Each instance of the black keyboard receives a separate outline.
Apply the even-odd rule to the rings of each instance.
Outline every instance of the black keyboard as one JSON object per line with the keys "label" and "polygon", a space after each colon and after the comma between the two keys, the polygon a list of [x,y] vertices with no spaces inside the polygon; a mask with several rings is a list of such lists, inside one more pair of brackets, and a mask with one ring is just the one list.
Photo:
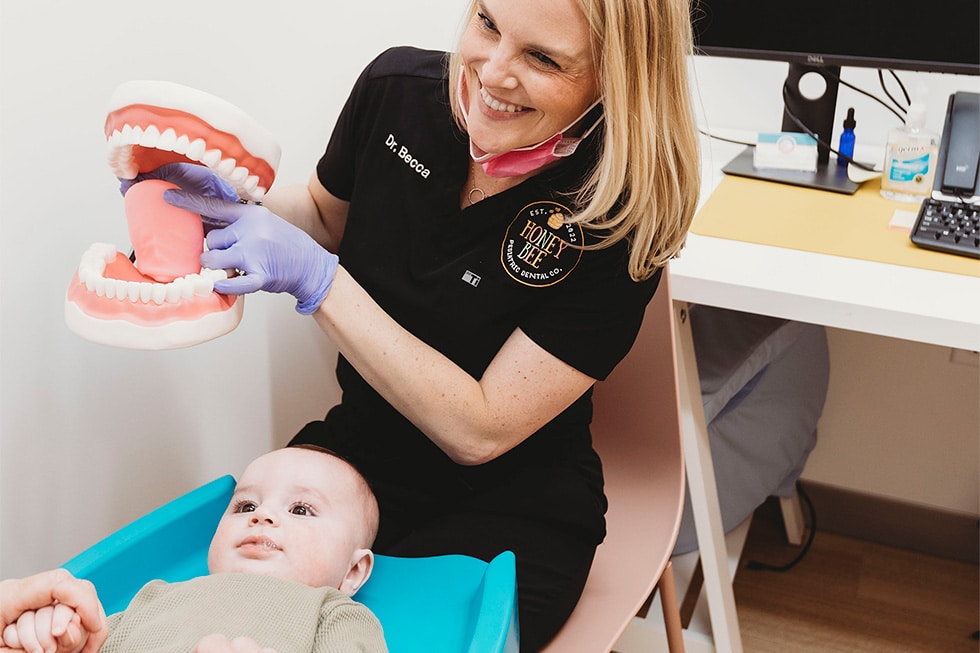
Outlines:
{"label": "black keyboard", "polygon": [[923,200],[916,222],[911,232],[911,242],[921,247],[980,259],[980,206],[959,201],[930,199]]}

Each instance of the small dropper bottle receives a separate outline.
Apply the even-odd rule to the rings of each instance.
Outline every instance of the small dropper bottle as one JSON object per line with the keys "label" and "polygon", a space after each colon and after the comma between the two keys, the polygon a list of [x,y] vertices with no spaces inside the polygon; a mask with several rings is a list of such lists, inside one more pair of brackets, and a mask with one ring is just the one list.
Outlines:
{"label": "small dropper bottle", "polygon": [[839,142],[837,162],[838,166],[846,167],[852,158],[854,153],[855,137],[854,128],[856,124],[854,117],[854,107],[848,109],[846,118],[843,123],[843,130],[840,136]]}

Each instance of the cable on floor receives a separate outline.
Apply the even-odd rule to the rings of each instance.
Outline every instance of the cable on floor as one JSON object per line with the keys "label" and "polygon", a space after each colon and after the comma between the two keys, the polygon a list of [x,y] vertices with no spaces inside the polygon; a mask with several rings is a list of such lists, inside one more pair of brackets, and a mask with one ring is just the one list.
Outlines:
{"label": "cable on floor", "polygon": [[801,484],[797,483],[796,488],[801,499],[807,507],[810,517],[809,533],[806,541],[803,545],[798,555],[786,564],[778,565],[752,560],[747,563],[746,569],[781,572],[785,572],[796,566],[805,556],[813,543],[816,531],[816,516],[815,509],[811,500],[803,488]]}

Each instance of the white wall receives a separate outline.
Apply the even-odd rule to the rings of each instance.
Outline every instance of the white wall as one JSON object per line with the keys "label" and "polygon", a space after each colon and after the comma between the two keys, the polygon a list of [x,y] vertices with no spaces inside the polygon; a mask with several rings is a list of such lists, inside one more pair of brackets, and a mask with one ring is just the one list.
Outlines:
{"label": "white wall", "polygon": [[314,323],[297,315],[288,296],[249,296],[242,323],[232,334],[193,348],[167,352],[126,351],[89,343],[68,331],[63,320],[63,297],[75,266],[90,242],[109,241],[124,249],[129,242],[117,184],[104,161],[104,108],[116,84],[132,79],[168,79],[211,92],[240,106],[279,138],[284,151],[278,184],[307,180],[355,77],[375,53],[396,44],[448,49],[454,43],[464,4],[461,0],[426,0],[348,3],[319,0],[291,0],[279,4],[256,0],[137,2],[114,0],[94,2],[42,1],[0,3],[0,327],[0,577],[18,576],[56,565],[151,508],[220,474],[237,474],[250,458],[286,441],[304,422],[321,417],[337,397],[332,375],[335,351],[316,331]]}
{"label": "white wall", "polygon": [[[101,239],[124,247],[128,239],[116,183],[104,162],[102,126],[106,102],[117,83],[136,78],[168,79],[206,90],[236,103],[280,138],[284,153],[278,184],[303,181],[310,175],[353,79],[369,59],[386,46],[404,44],[449,49],[454,41],[464,0],[425,0],[346,3],[318,0],[291,0],[279,4],[256,0],[210,1],[170,0],[155,6],[120,0],[85,2],[38,0],[0,5],[0,577],[19,576],[58,564],[111,531],[178,494],[223,473],[238,473],[248,459],[286,441],[304,422],[321,417],[337,397],[332,375],[334,351],[309,320],[296,316],[288,296],[249,296],[242,324],[232,334],[197,347],[173,352],[125,351],[88,343],[67,331],[62,315],[65,289],[83,250]],[[709,126],[772,131],[778,127],[781,66],[761,62],[698,61],[700,89]],[[887,117],[859,108],[858,142],[884,141]],[[940,121],[943,99],[929,116]]]}

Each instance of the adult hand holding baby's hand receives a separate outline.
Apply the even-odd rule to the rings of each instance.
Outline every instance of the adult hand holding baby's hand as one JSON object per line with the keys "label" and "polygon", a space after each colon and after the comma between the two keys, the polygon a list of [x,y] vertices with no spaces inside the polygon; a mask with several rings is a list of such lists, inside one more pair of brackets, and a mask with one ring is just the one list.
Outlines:
{"label": "adult hand holding baby's hand", "polygon": [[287,292],[297,299],[297,311],[303,314],[314,313],[327,295],[338,265],[338,257],[324,249],[303,231],[261,206],[229,202],[176,190],[168,190],[163,197],[169,204],[220,220],[228,226],[209,232],[206,239],[209,250],[201,255],[201,265],[213,269],[235,269],[243,271],[244,275],[215,282],[214,289],[219,293],[237,295],[263,290],[270,292]]}
{"label": "adult hand holding baby's hand", "polygon": [[[95,653],[100,649],[107,636],[106,619],[92,583],[74,577],[64,569],[56,569],[21,579],[9,579],[0,581],[0,636],[3,640],[0,644],[0,652],[26,650],[24,639],[18,632],[19,619],[30,612],[32,620],[37,611],[59,605],[63,608],[55,629],[55,612],[51,612],[51,621],[46,628],[61,634],[60,624],[66,624],[60,651],[70,650],[85,653]],[[64,621],[70,612],[71,616],[68,621]]]}
{"label": "adult hand holding baby's hand", "polygon": [[57,604],[22,613],[16,622],[7,625],[2,634],[3,647],[0,651],[12,650],[33,653],[78,653],[83,650],[89,635],[82,627],[79,615],[70,607],[64,604]]}
{"label": "adult hand holding baby's hand", "polygon": [[230,640],[224,635],[215,633],[202,638],[195,647],[194,653],[277,653],[274,649],[261,647],[258,643],[251,639],[244,637],[240,637]]}

